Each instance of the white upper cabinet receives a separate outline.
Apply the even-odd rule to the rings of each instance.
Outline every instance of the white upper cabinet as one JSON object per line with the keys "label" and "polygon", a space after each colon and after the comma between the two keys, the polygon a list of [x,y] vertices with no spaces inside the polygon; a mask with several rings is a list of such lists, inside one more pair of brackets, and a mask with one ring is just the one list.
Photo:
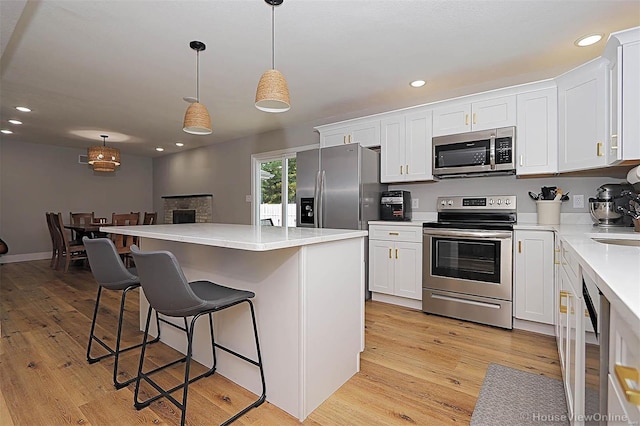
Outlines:
{"label": "white upper cabinet", "polygon": [[344,122],[331,125],[320,126],[316,128],[320,134],[320,147],[326,147],[346,144],[357,143],[364,147],[373,147],[380,146],[380,119],[375,120],[356,120],[348,123]]}
{"label": "white upper cabinet", "polygon": [[610,97],[609,108],[609,132],[607,140],[607,164],[617,164],[624,161],[640,159],[640,27],[611,34],[603,56],[609,60],[609,93]]}
{"label": "white upper cabinet", "polygon": [[408,113],[399,113],[381,120],[381,183],[398,182],[433,180],[431,156],[432,146],[432,110],[418,110]]}
{"label": "white upper cabinet", "polygon": [[517,95],[516,154],[516,175],[522,175],[558,173],[557,154],[558,149],[557,132],[557,90],[554,83],[552,87],[524,93]]}
{"label": "white upper cabinet", "polygon": [[438,136],[468,132],[470,131],[512,126],[516,125],[516,98],[514,95],[485,99],[487,95],[484,95],[473,102],[458,102],[433,109],[433,136]]}
{"label": "white upper cabinet", "polygon": [[607,131],[607,107],[608,63],[606,59],[600,58],[587,63],[564,74],[557,78],[559,105],[559,137],[558,168],[560,172],[590,169],[607,166],[605,142],[608,138]]}

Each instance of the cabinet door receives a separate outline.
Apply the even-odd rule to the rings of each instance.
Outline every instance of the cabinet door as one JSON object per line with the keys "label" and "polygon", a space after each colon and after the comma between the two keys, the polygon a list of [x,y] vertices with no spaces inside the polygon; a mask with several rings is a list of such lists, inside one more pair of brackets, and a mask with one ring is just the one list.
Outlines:
{"label": "cabinet door", "polygon": [[471,130],[471,122],[470,118],[471,112],[471,105],[468,103],[462,103],[434,109],[433,114],[433,136],[438,136],[461,133],[467,132]]}
{"label": "cabinet door", "polygon": [[557,133],[557,89],[555,87],[517,95],[516,149],[517,161],[516,171],[519,175],[556,173],[558,169],[557,160],[558,142]]}
{"label": "cabinet door", "polygon": [[[629,424],[639,424],[640,420],[640,406],[634,404],[628,400],[624,391],[622,381],[623,381],[632,389],[636,385],[636,393],[638,384],[637,375],[640,374],[640,332],[637,322],[630,322],[617,311],[614,304],[611,305],[610,326],[609,359],[609,373],[612,377],[612,386],[616,391],[619,396],[619,404],[628,418]],[[615,372],[618,367],[618,373]],[[635,379],[632,377],[636,375]],[[609,397],[611,401],[611,395]]]}
{"label": "cabinet door", "polygon": [[472,118],[471,116],[472,130],[484,130],[488,129],[512,126],[516,125],[516,96],[506,96],[472,103],[471,108]]}
{"label": "cabinet door", "polygon": [[348,130],[347,128],[337,128],[339,129],[330,130],[326,131],[321,134],[321,147],[327,147],[346,144],[347,140]]}
{"label": "cabinet door", "polygon": [[364,147],[373,147],[381,145],[380,136],[380,121],[377,120],[354,125],[351,129],[350,133],[347,137],[349,143],[358,143]]}
{"label": "cabinet door", "polygon": [[400,115],[385,119],[381,121],[381,182],[400,182],[406,180],[405,145],[405,125],[404,116]]}
{"label": "cabinet door", "polygon": [[620,158],[623,160],[633,160],[640,159],[640,118],[640,80],[640,41],[635,41],[637,42],[624,44],[622,54],[622,81],[620,90],[622,99],[621,107],[622,111],[618,113],[622,116],[621,131],[622,136],[618,142],[622,151]]}
{"label": "cabinet door", "polygon": [[415,181],[426,180],[433,180],[432,169],[432,111],[423,111],[407,115],[405,119],[406,131],[405,145],[406,171],[407,179]]}
{"label": "cabinet door", "polygon": [[559,326],[558,329],[559,333],[558,342],[558,350],[562,372],[565,383],[565,388],[568,388],[567,373],[567,358],[568,344],[567,340],[568,324],[568,297],[569,279],[565,269],[561,267],[559,273],[558,315]]}
{"label": "cabinet door", "polygon": [[422,244],[418,243],[396,242],[393,255],[394,257],[395,278],[394,295],[421,300],[422,296]]}
{"label": "cabinet door", "polygon": [[374,240],[369,240],[369,291],[387,294],[394,294],[393,286],[394,278],[394,267],[393,254],[394,246],[393,242]]}
{"label": "cabinet door", "polygon": [[517,230],[515,234],[515,254],[514,258],[515,280],[515,317],[521,319],[548,324],[553,324],[554,308],[554,298],[553,263],[554,259],[553,232],[547,231],[523,231]]}
{"label": "cabinet door", "polygon": [[559,113],[559,162],[558,167],[560,172],[596,168],[606,165],[606,155],[604,143],[607,139],[606,128],[607,115],[606,107],[606,93],[608,77],[605,59],[590,62],[565,74],[558,79]]}

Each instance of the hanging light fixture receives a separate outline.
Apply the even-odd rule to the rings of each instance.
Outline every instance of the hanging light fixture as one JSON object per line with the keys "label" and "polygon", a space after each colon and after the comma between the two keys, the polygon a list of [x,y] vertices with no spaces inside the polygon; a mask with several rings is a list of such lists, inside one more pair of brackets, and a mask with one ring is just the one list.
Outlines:
{"label": "hanging light fixture", "polygon": [[93,166],[93,171],[106,172],[114,172],[117,165],[120,166],[120,151],[116,148],[106,147],[106,139],[109,135],[100,135],[103,139],[103,146],[93,146],[88,148],[88,163]]}
{"label": "hanging light fixture", "polygon": [[199,102],[199,53],[206,49],[206,45],[199,41],[191,41],[189,45],[197,54],[197,88],[196,101],[190,104],[185,114],[183,126],[183,131],[190,134],[201,135],[207,135],[212,133],[212,129],[210,116],[206,107]]}
{"label": "hanging light fixture", "polygon": [[275,55],[274,28],[274,7],[282,4],[284,0],[264,0],[269,5],[271,5],[272,11],[272,69],[266,71],[261,77],[258,84],[255,101],[255,107],[262,111],[274,113],[284,112],[290,110],[290,103],[289,92],[286,80],[283,74],[279,71],[275,69],[275,63],[274,59]]}

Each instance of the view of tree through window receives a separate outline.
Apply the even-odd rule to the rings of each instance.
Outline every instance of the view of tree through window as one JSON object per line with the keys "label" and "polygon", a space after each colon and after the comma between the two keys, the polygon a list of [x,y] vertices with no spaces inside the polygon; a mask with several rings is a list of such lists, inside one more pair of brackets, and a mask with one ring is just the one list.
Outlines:
{"label": "view of tree through window", "polygon": [[[260,165],[263,172],[262,187],[262,202],[268,204],[280,204],[282,195],[282,186],[283,182],[282,175],[282,160],[265,162]],[[292,158],[288,160],[288,174],[287,178],[288,190],[288,203],[295,203],[296,185],[296,159]]]}

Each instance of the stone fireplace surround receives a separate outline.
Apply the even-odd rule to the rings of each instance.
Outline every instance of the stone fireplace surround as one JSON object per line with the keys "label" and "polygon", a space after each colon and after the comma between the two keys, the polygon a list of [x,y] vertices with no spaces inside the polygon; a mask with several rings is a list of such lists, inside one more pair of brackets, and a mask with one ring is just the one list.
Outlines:
{"label": "stone fireplace surround", "polygon": [[161,196],[164,200],[164,219],[163,223],[168,224],[173,223],[173,210],[196,210],[195,221],[197,223],[211,223],[213,220],[212,210],[213,206],[213,194],[195,194],[192,195]]}

